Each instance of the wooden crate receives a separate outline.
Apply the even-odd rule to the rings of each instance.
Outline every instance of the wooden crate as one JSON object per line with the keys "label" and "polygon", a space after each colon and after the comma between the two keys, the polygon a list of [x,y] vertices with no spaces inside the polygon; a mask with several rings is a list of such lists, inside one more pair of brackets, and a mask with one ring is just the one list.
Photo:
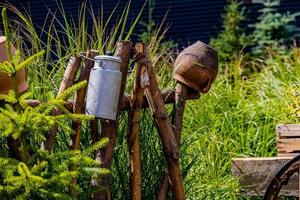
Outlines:
{"label": "wooden crate", "polygon": [[281,124],[276,126],[276,142],[277,144],[278,156],[285,156],[290,155],[288,156],[293,156],[300,153],[300,124]]}
{"label": "wooden crate", "polygon": [[[255,158],[234,158],[232,161],[232,173],[234,176],[239,178],[242,189],[240,194],[247,196],[263,196],[270,181],[279,169],[296,155],[300,154],[300,124],[280,124],[276,126],[276,140],[278,153],[278,157]],[[299,176],[296,172],[291,178],[288,184],[282,188],[281,193],[282,196],[290,196],[299,197]]]}
{"label": "wooden crate", "polygon": [[[234,158],[232,161],[232,166],[231,170],[233,176],[239,178],[241,188],[241,195],[246,196],[263,196],[267,188],[269,183],[278,170],[286,163],[294,157],[260,157],[258,158]],[[280,194],[283,196],[290,196],[299,197],[299,182],[298,175],[296,172],[291,178],[288,184],[283,187]]]}

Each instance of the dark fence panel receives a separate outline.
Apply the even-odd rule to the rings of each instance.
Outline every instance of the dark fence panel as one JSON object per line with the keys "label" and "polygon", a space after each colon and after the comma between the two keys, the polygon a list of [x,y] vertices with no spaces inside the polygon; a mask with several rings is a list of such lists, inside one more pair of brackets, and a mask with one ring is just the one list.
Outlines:
{"label": "dark fence panel", "polygon": [[[184,45],[200,40],[208,42],[211,37],[215,37],[218,32],[222,29],[222,20],[220,16],[224,11],[224,7],[226,4],[226,0],[162,0],[156,0],[156,3],[153,17],[158,25],[168,11],[167,21],[170,26],[167,37],[174,40]],[[23,7],[29,12],[30,12],[34,23],[38,27],[43,27],[49,9],[54,13],[57,9],[56,0],[9,0],[9,2],[20,8]],[[89,0],[96,15],[100,12],[101,5],[103,2],[104,12],[104,16],[107,18],[115,6],[119,3],[116,13],[120,15],[124,8],[127,2],[126,0]],[[83,1],[81,0],[63,0],[64,9],[68,17],[74,17],[75,20],[78,14],[79,6]],[[300,1],[296,0],[283,0],[280,9],[282,11],[288,11],[295,12],[300,11]],[[257,9],[261,8],[261,4],[251,3],[246,4],[249,11],[248,18],[248,22],[252,23],[256,21],[258,16]],[[132,21],[142,7],[145,1],[143,0],[132,0],[130,17],[130,21]],[[148,5],[146,7],[142,17],[141,21],[147,21],[148,11]],[[136,29],[135,32],[139,33],[143,31],[143,26],[139,25]],[[62,20],[61,16],[57,14],[58,19]],[[297,20],[297,23],[300,27],[300,20]],[[252,2],[248,0],[247,2]]]}

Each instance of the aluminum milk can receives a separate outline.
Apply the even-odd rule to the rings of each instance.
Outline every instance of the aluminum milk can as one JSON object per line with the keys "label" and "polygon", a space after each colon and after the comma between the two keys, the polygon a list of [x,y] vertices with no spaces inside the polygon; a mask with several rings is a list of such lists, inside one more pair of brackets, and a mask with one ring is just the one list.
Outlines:
{"label": "aluminum milk can", "polygon": [[122,63],[121,59],[113,56],[105,55],[100,56],[96,56],[94,66],[90,74],[87,94],[86,107],[86,115],[94,115],[95,117],[112,120],[116,120],[117,110],[118,106],[120,89],[121,85],[122,74],[120,71],[121,63]]}

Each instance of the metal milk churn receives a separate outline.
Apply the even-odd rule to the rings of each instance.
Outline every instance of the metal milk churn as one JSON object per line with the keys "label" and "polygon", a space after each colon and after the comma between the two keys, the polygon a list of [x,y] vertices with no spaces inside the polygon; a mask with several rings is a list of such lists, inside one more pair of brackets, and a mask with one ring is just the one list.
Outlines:
{"label": "metal milk churn", "polygon": [[94,66],[90,74],[87,94],[86,107],[86,115],[94,115],[95,117],[112,120],[116,120],[117,108],[118,108],[119,96],[121,84],[122,74],[120,71],[121,63],[122,63],[121,59],[110,55],[103,55],[99,56],[96,56]]}

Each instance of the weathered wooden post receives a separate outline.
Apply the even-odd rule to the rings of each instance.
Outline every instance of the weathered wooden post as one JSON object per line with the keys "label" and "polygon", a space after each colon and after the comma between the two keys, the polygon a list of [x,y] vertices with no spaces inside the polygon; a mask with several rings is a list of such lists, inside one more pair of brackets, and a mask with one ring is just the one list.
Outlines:
{"label": "weathered wooden post", "polygon": [[[58,91],[57,96],[58,96],[63,92],[74,84],[74,82],[75,78],[80,66],[81,62],[81,58],[77,57],[71,57],[67,65],[64,75]],[[46,137],[46,140],[44,144],[44,148],[48,151],[51,152],[54,144],[55,142],[56,134],[58,130],[58,126],[55,123]],[[61,113],[61,111],[56,111],[56,110],[51,114],[56,115],[62,114]]]}
{"label": "weathered wooden post", "polygon": [[[137,70],[135,79],[134,86],[131,96],[130,103],[131,105],[128,114],[129,131],[128,132],[128,145],[130,157],[130,163],[131,175],[130,179],[131,189],[131,199],[136,200],[142,200],[142,179],[141,174],[142,176],[141,167],[141,153],[139,137],[140,132],[141,112],[144,94],[144,89],[149,86],[149,77],[146,70],[146,66],[139,60],[139,56],[137,53],[136,57],[137,63]],[[143,45],[135,45],[135,52],[144,52]]]}
{"label": "weathered wooden post", "polygon": [[[185,49],[180,53],[175,62],[174,67],[174,77],[177,81],[175,96],[174,111],[172,118],[172,123],[174,127],[174,131],[177,142],[180,147],[180,140],[181,136],[185,103],[189,92],[199,92],[204,93],[208,92],[217,75],[218,71],[218,60],[217,51],[199,41]],[[158,195],[158,199],[163,200],[167,199],[168,192],[169,186],[169,179],[168,174],[165,174],[162,180],[159,190]]]}
{"label": "weathered wooden post", "polygon": [[168,116],[168,115],[162,96],[161,92],[159,88],[157,80],[154,73],[152,64],[150,59],[147,45],[140,43],[136,45],[136,47],[143,46],[140,48],[135,49],[140,51],[136,54],[143,56],[140,58],[140,62],[143,63],[142,65],[146,66],[147,72],[149,76],[149,86],[145,90],[146,97],[149,104],[150,109],[156,122],[162,142],[165,156],[167,161],[170,177],[173,187],[173,198],[176,200],[181,200],[185,199],[184,189],[182,180],[180,167],[179,160],[179,151],[175,136],[170,122]]}
{"label": "weathered wooden post", "polygon": [[[81,72],[79,77],[78,82],[84,81],[88,81],[89,79],[90,72],[93,66],[94,62],[91,60],[90,59],[93,59],[98,53],[97,51],[89,50],[91,51],[87,51],[86,56],[89,59],[85,60],[85,64],[84,67]],[[78,114],[84,113],[85,107],[85,100],[87,89],[87,87],[86,87],[79,89],[76,93],[76,94],[73,106],[73,113]],[[73,132],[72,137],[72,142],[71,149],[74,150],[80,150],[80,139],[82,123],[80,120],[79,120],[72,122],[72,128]],[[71,167],[71,170],[76,170],[77,167],[75,162]],[[77,184],[77,180],[75,177],[72,181],[72,184],[75,185]],[[75,199],[76,195],[73,190],[71,193]]]}
{"label": "weathered wooden post", "polygon": [[[103,162],[102,167],[109,169],[111,165],[115,144],[116,140],[118,125],[118,120],[120,111],[121,101],[123,97],[126,84],[128,68],[129,63],[131,56],[132,42],[128,41],[120,41],[117,45],[117,49],[114,55],[122,60],[121,68],[122,78],[119,99],[118,111],[117,115],[116,120],[102,120],[102,125],[101,129],[100,138],[108,138],[109,142],[107,146],[103,149],[99,150],[96,154],[96,159]],[[104,190],[99,192],[94,193],[93,198],[95,200],[103,200],[110,199],[109,182],[109,175],[104,175],[101,179],[101,183],[100,185],[104,187]],[[97,185],[100,183],[95,183],[93,184]]]}

